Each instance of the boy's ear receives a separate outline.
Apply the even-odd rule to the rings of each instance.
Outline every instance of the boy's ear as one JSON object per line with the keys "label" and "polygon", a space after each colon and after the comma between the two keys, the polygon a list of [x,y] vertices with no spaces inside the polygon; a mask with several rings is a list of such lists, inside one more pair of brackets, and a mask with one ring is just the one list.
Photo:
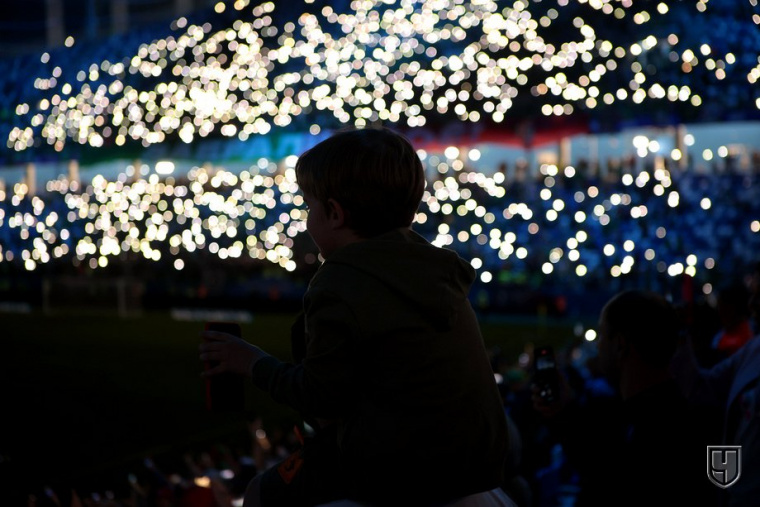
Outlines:
{"label": "boy's ear", "polygon": [[328,220],[331,224],[333,229],[337,229],[342,227],[346,224],[347,215],[346,211],[340,203],[333,198],[329,198],[327,202],[327,207],[326,211]]}

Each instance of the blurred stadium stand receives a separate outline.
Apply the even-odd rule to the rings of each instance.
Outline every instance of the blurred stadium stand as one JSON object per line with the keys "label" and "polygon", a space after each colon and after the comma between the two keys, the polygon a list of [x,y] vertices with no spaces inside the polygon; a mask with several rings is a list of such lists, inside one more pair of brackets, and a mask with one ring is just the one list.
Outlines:
{"label": "blurred stadium stand", "polygon": [[[472,299],[483,312],[575,314],[589,312],[613,290],[642,284],[682,298],[686,278],[696,297],[710,297],[713,286],[735,277],[753,260],[758,234],[757,170],[760,163],[760,118],[756,105],[760,16],[754,3],[714,0],[696,5],[653,3],[636,8],[564,2],[559,9],[541,4],[466,4],[514,39],[479,38],[466,9],[451,3],[447,18],[399,39],[362,39],[367,48],[407,41],[407,49],[387,58],[387,101],[368,117],[403,130],[421,150],[430,183],[416,228],[429,238],[472,259],[480,274]],[[11,6],[3,20],[0,68],[0,136],[8,141],[0,153],[0,300],[53,310],[62,304],[109,305],[126,314],[170,304],[297,307],[304,285],[319,262],[304,228],[304,215],[291,169],[298,154],[346,123],[365,123],[362,111],[348,109],[344,118],[330,108],[306,106],[296,115],[246,117],[202,108],[224,106],[194,94],[190,113],[171,127],[174,103],[188,90],[223,86],[214,72],[248,55],[237,41],[260,45],[260,53],[313,42],[316,25],[299,33],[294,24],[315,23],[339,44],[352,44],[347,25],[353,3],[160,0],[87,1],[39,0]],[[298,57],[279,58],[266,64],[268,90],[272,105],[306,92],[317,103],[318,85],[333,87],[334,74],[306,74]],[[416,105],[422,95],[404,92],[404,76],[415,64],[448,71],[450,88],[433,86],[437,112]],[[514,57],[544,56],[542,67],[524,59],[509,78],[492,76],[503,94],[487,105],[486,66],[466,55],[478,43],[480,57],[506,69]],[[250,88],[232,105],[252,107],[255,88]],[[169,48],[193,48],[194,62]],[[456,36],[447,19],[469,29]],[[393,98],[404,108],[384,110]],[[192,68],[210,72],[199,80]],[[257,68],[255,58],[242,69]],[[478,70],[459,75],[459,67]]]}

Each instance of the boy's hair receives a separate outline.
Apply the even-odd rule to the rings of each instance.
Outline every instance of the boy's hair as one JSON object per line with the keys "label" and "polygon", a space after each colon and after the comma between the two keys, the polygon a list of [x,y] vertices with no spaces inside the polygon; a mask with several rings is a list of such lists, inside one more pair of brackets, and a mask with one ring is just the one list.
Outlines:
{"label": "boy's hair", "polygon": [[681,326],[676,309],[672,304],[659,294],[653,292],[638,290],[627,290],[616,295],[606,304],[603,310],[606,318],[609,334],[621,333],[632,345],[637,350],[644,361],[653,366],[664,366],[668,365],[676,349]]}
{"label": "boy's hair", "polygon": [[347,215],[347,225],[361,237],[369,238],[397,228],[410,226],[423,195],[425,183],[424,169],[418,155],[408,140],[403,136],[386,128],[366,128],[340,131],[301,154],[296,165],[296,178],[301,189],[325,205],[330,197],[342,205]]}

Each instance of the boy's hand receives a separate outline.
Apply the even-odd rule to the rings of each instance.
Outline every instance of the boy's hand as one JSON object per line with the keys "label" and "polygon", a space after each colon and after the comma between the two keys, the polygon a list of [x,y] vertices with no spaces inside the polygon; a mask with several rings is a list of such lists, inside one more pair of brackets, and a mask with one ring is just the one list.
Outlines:
{"label": "boy's hand", "polygon": [[201,361],[216,361],[218,365],[201,373],[204,378],[222,373],[229,372],[248,377],[252,377],[252,367],[259,359],[268,356],[264,351],[240,338],[230,334],[214,331],[202,331],[201,336],[204,341],[199,347]]}

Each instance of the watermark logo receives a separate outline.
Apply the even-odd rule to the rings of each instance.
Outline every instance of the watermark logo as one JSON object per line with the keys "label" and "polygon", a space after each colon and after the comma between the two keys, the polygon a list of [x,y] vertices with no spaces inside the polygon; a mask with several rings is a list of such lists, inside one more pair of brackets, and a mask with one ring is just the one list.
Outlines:
{"label": "watermark logo", "polygon": [[710,481],[717,486],[724,489],[729,487],[736,483],[741,475],[741,446],[707,446],[707,474]]}

